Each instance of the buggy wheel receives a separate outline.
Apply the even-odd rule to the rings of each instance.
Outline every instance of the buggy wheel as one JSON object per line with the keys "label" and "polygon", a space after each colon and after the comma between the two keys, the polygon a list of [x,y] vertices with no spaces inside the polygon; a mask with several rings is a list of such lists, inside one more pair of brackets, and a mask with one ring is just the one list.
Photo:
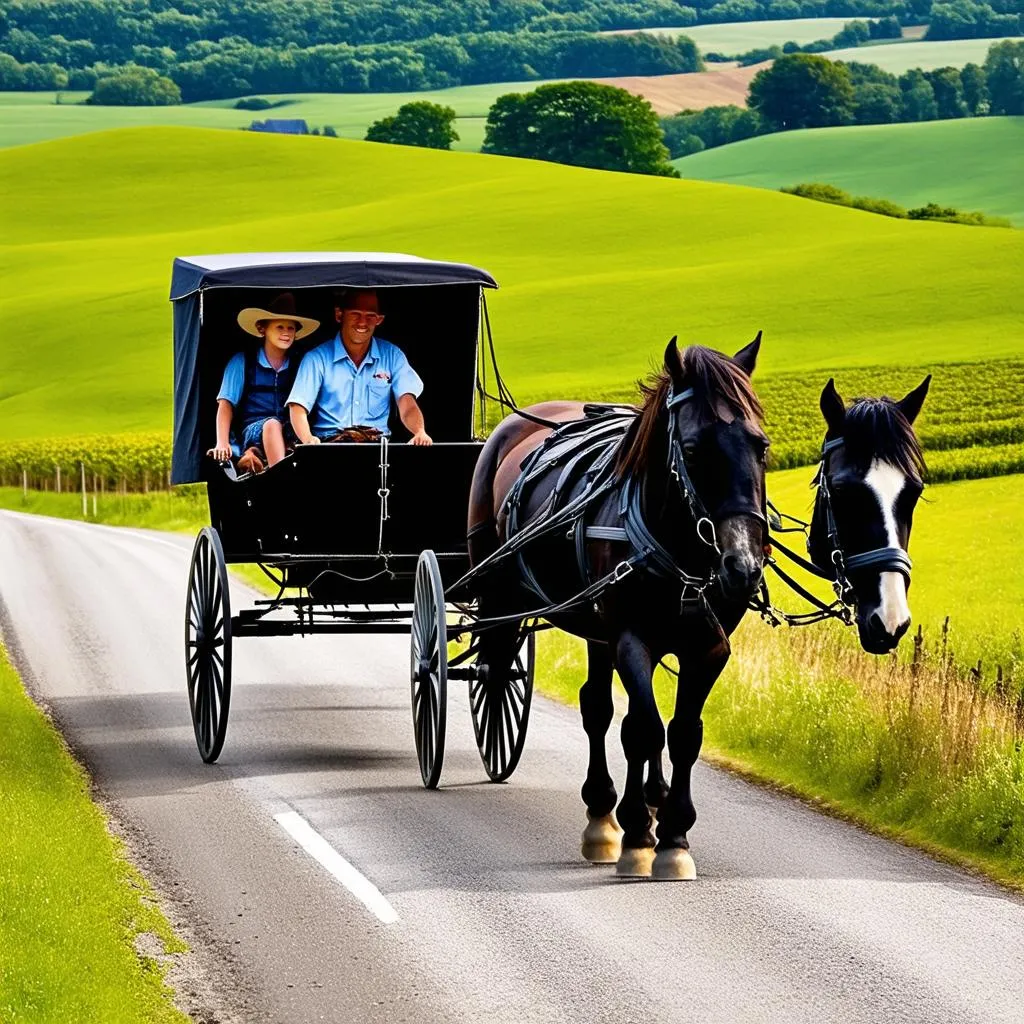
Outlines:
{"label": "buggy wheel", "polygon": [[219,535],[212,527],[204,527],[196,539],[191,563],[185,619],[185,647],[187,684],[191,713],[198,750],[203,761],[212,764],[219,757],[226,735],[231,689],[231,621],[227,571]]}
{"label": "buggy wheel", "polygon": [[444,753],[447,707],[447,628],[445,599],[438,562],[432,550],[424,550],[419,556],[415,578],[414,603],[411,626],[411,694],[415,743],[423,782],[426,788],[436,788],[441,774]]}
{"label": "buggy wheel", "polygon": [[510,777],[519,763],[525,740],[532,698],[535,662],[535,634],[531,631],[520,643],[507,680],[490,679],[489,665],[477,663],[477,678],[470,682],[470,704],[475,736],[482,761],[491,782],[502,782]]}

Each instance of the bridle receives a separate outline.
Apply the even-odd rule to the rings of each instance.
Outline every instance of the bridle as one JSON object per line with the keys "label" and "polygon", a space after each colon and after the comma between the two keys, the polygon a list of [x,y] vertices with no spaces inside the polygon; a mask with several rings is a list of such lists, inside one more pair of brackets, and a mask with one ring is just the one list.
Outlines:
{"label": "bridle", "polygon": [[[844,551],[838,529],[829,481],[829,455],[845,443],[845,438],[840,436],[824,442],[816,475],[812,485],[816,488],[815,509],[821,508],[829,546],[830,571],[799,555],[773,537],[772,546],[805,570],[832,583],[837,599],[827,606],[789,576],[770,556],[766,562],[788,586],[815,606],[815,612],[794,614],[784,613],[770,604],[766,583],[757,601],[752,604],[773,626],[785,621],[790,625],[802,625],[828,618],[838,618],[848,625],[852,623],[856,601],[854,589],[847,574],[865,569],[875,569],[880,572],[899,572],[910,587],[912,562],[904,548],[893,546],[881,547],[850,555]],[[782,513],[769,501],[773,518],[770,522],[772,534],[803,532],[810,549],[810,539],[807,532],[811,524]],[[783,519],[797,525],[790,527],[783,526]]]}
{"label": "bridle", "polygon": [[[703,599],[705,590],[719,578],[714,566],[701,576],[696,576],[680,568],[672,555],[651,533],[643,518],[639,483],[632,481],[624,488],[620,510],[627,536],[635,548],[648,551],[649,566],[661,575],[680,580],[683,588],[681,600],[683,604]],[[694,396],[694,388],[688,388],[676,394],[669,388],[665,407],[668,414],[668,470],[676,483],[680,497],[692,516],[696,534],[700,542],[720,559],[722,554],[713,520],[698,492],[688,471],[676,416],[672,414],[676,407]],[[757,520],[766,536],[769,526],[766,513],[752,508],[737,509],[736,514],[743,514]]]}

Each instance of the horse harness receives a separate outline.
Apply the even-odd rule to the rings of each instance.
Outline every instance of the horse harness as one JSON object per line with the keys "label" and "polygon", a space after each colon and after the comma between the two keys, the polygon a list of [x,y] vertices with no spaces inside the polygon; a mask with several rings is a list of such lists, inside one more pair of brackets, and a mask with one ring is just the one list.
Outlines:
{"label": "horse harness", "polygon": [[[617,517],[621,525],[604,525],[593,522],[592,512],[617,484],[613,463],[629,427],[638,414],[634,407],[585,405],[585,417],[559,426],[525,461],[501,508],[506,520],[506,542],[463,577],[452,589],[457,589],[475,575],[509,557],[515,556],[521,576],[528,589],[546,605],[524,616],[529,618],[542,617],[596,603],[606,590],[640,567],[681,585],[680,611],[701,610],[711,619],[716,618],[704,593],[719,577],[713,566],[701,575],[684,570],[650,530],[642,509],[642,489],[637,478],[630,477],[622,488]],[[523,551],[531,541],[559,531],[574,542],[577,567],[584,589],[565,601],[555,602],[545,592],[528,563]],[[668,415],[669,471],[676,482],[681,498],[693,517],[695,532],[703,546],[720,557],[714,524],[689,476],[674,416]],[[628,543],[632,551],[608,573],[594,580],[585,556],[588,539]],[[549,495],[527,521],[521,521],[521,510],[529,487],[554,467],[563,467]],[[667,412],[695,395],[692,388],[667,397]],[[485,624],[524,619],[521,614],[486,620]],[[759,512],[745,510],[767,528],[767,518]]]}

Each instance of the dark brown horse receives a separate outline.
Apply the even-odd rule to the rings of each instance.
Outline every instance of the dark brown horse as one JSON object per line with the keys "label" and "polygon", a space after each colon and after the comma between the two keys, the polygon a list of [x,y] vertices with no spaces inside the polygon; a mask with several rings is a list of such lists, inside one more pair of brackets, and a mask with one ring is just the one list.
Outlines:
{"label": "dark brown horse", "polygon": [[[765,550],[765,457],[769,445],[761,426],[762,411],[750,385],[761,335],[732,358],[696,345],[679,354],[673,338],[666,351],[663,368],[643,390],[644,404],[635,416],[625,418],[613,453],[608,449],[603,489],[572,524],[531,540],[516,558],[503,558],[482,573],[477,589],[480,618],[511,616],[563,603],[601,579],[615,579],[593,599],[545,616],[556,626],[588,640],[588,674],[579,694],[583,721],[590,743],[590,764],[582,792],[589,820],[583,839],[583,855],[592,862],[617,862],[620,876],[677,879],[696,877],[687,836],[696,819],[689,779],[702,743],[701,709],[730,655],[729,641],[761,579]],[[574,481],[569,467],[557,459],[545,469],[538,453],[524,487],[515,487],[524,464],[552,433],[551,427],[515,414],[501,422],[483,449],[472,484],[469,519],[469,557],[476,566],[513,535],[586,494],[587,474]],[[606,763],[605,737],[613,716],[612,671],[617,670],[630,702],[620,731],[628,768],[625,788],[615,816],[617,794]],[[671,653],[680,663],[674,711],[667,733],[673,777],[667,787],[660,765],[667,735],[655,703],[651,674],[660,660]],[[519,637],[516,623],[481,633],[481,658],[492,674],[509,670]],[[584,420],[586,408],[577,402],[547,402],[525,410],[534,417],[556,422]],[[655,843],[651,808],[657,809],[657,847]]]}

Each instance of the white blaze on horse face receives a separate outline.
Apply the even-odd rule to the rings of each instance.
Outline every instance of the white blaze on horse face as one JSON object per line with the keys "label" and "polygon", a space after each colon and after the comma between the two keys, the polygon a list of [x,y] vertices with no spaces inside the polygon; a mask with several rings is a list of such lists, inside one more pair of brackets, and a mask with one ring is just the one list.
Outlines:
{"label": "white blaze on horse face", "polygon": [[[906,482],[904,474],[889,463],[875,459],[865,477],[865,482],[878,498],[889,547],[901,548],[895,517],[895,504]],[[911,618],[907,598],[905,577],[899,572],[882,572],[880,576],[880,604],[877,612],[886,630],[893,636],[903,623]]]}

